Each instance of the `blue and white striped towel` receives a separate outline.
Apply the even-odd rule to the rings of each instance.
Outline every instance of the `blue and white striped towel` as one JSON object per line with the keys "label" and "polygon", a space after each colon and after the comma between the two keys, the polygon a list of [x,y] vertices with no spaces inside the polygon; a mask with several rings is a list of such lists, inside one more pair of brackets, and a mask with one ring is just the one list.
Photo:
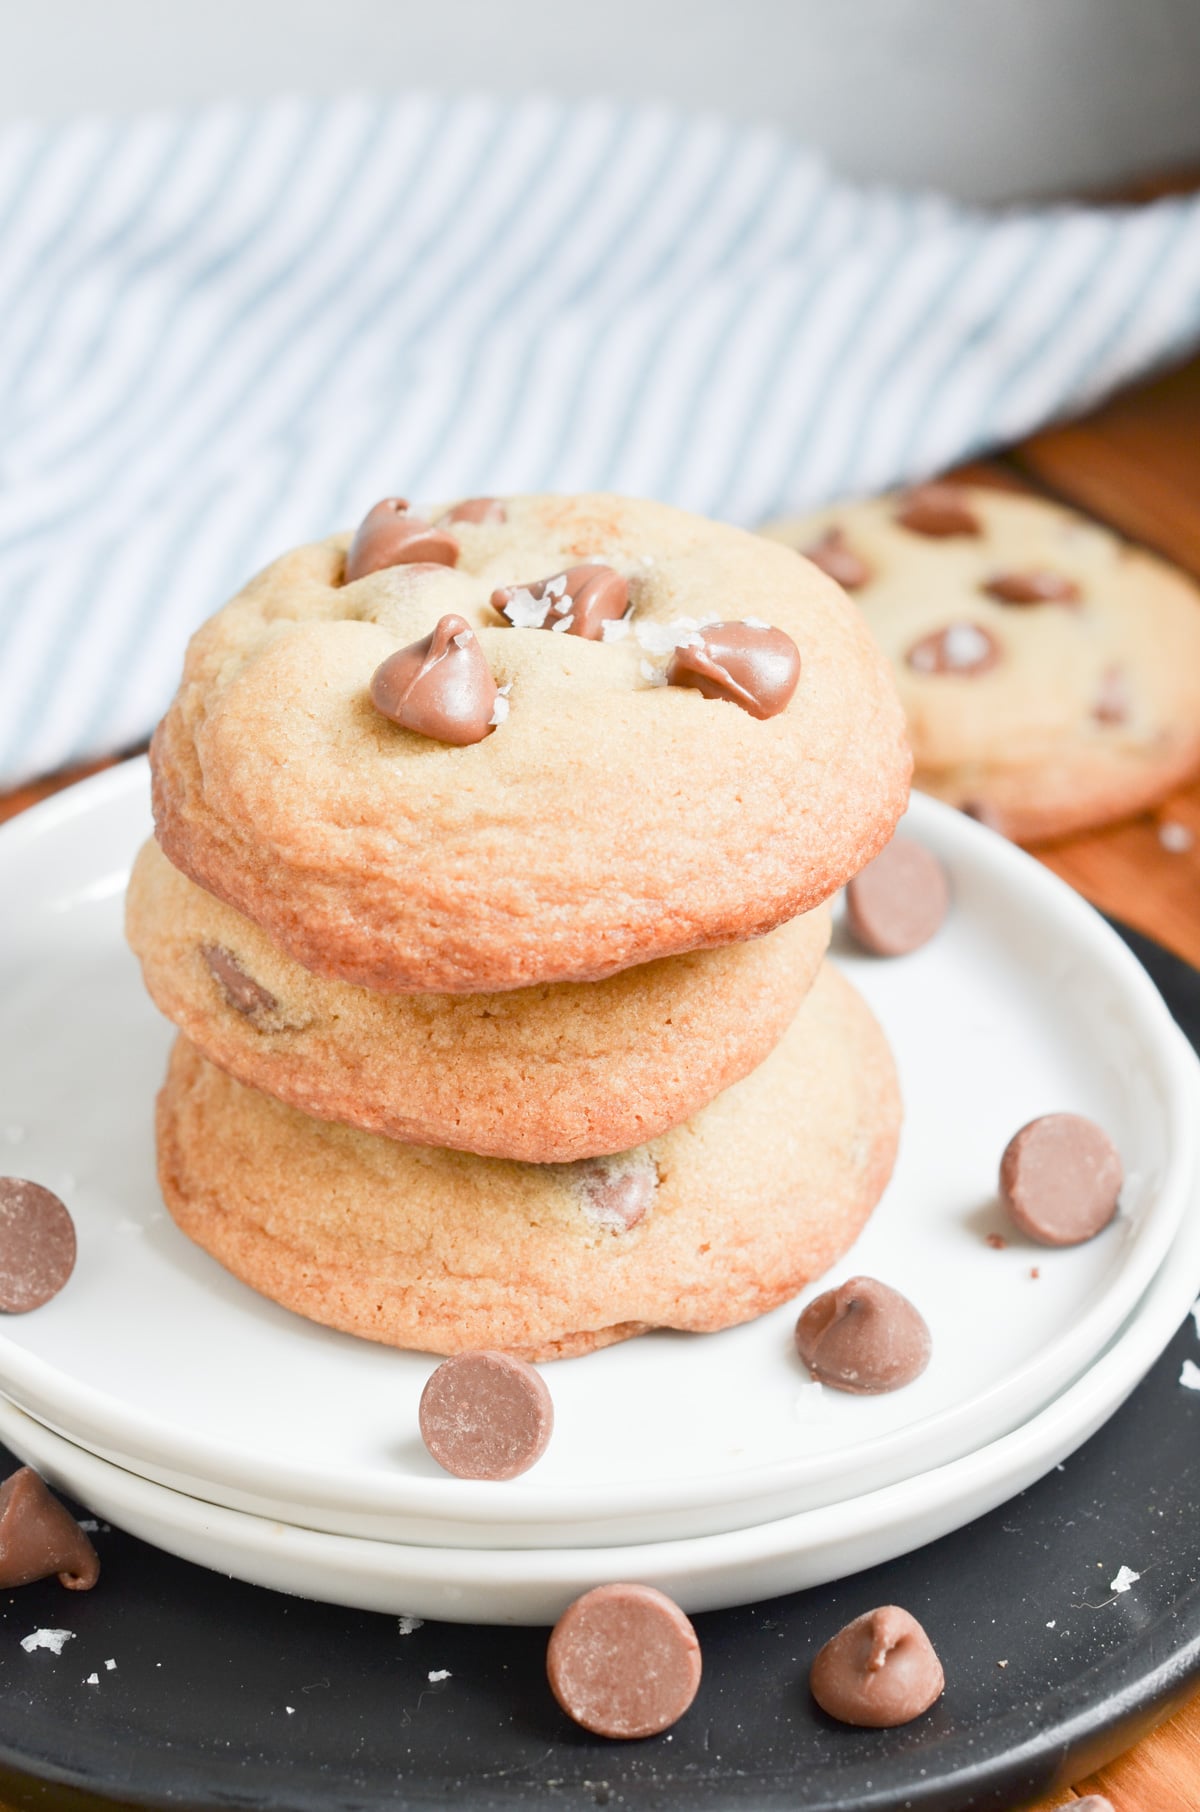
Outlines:
{"label": "blue and white striped towel", "polygon": [[1200,341],[1200,200],[1169,200],[1142,209],[976,213],[935,198],[852,188],[785,136],[643,106],[416,98],[217,107],[184,117],[7,129],[0,140],[0,785],[141,739],[171,694],[187,633],[257,567],[283,548],[353,522],[379,496],[398,491],[416,499],[490,490],[617,488],[742,521],[919,476],[1073,409]]}

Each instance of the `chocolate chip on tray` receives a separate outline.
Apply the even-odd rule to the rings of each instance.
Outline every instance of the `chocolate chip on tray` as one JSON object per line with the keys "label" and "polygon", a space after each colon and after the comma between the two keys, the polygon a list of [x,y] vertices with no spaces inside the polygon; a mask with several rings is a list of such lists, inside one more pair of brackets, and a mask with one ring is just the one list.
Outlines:
{"label": "chocolate chip on tray", "polygon": [[926,943],[941,926],[949,905],[949,888],[946,873],[938,859],[922,845],[904,836],[894,836],[877,857],[849,881],[845,893],[848,930],[858,944],[872,954],[891,957],[910,953]]}
{"label": "chocolate chip on tray", "polygon": [[547,1671],[553,1695],[570,1718],[594,1734],[617,1739],[643,1738],[665,1731],[687,1712],[699,1688],[702,1667],[699,1643],[691,1621],[670,1598],[650,1585],[615,1583],[593,1588],[567,1608],[553,1630],[547,1652]]}
{"label": "chocolate chip on tray", "polygon": [[0,1590],[16,1587],[57,1575],[61,1584],[75,1591],[94,1587],[99,1575],[99,1560],[87,1536],[65,1506],[50,1491],[39,1475],[25,1466],[0,1483]]}
{"label": "chocolate chip on tray", "polygon": [[32,1311],[52,1299],[68,1281],[76,1261],[76,1235],[71,1215],[60,1199],[45,1187],[24,1179],[0,1176],[0,1313],[18,1314]]}
{"label": "chocolate chip on tray", "polygon": [[868,583],[872,576],[871,570],[864,559],[850,545],[842,528],[833,525],[814,542],[802,550],[802,555],[847,591],[855,591]]}
{"label": "chocolate chip on tray", "polygon": [[917,1620],[901,1607],[889,1605],[865,1613],[841,1629],[819,1652],[810,1672],[810,1690],[821,1709],[839,1721],[860,1727],[888,1728],[908,1723],[930,1709],[944,1689],[944,1672],[927,1634]]}
{"label": "chocolate chip on tray", "polygon": [[463,1479],[508,1480],[528,1470],[544,1454],[553,1430],[553,1403],[543,1379],[531,1364],[506,1353],[484,1350],[458,1354],[440,1364],[427,1381],[418,1407],[421,1434],[432,1457],[447,1471]]}
{"label": "chocolate chip on tray", "polygon": [[960,486],[945,482],[929,482],[910,489],[901,499],[894,520],[911,532],[939,539],[955,536],[977,536],[983,532],[981,522],[971,507],[967,494]]}
{"label": "chocolate chip on tray", "polygon": [[1084,1116],[1056,1112],[1028,1123],[1011,1138],[1001,1160],[999,1185],[1002,1202],[1018,1227],[1035,1241],[1054,1246],[1074,1245],[1091,1239],[1110,1223],[1117,1211],[1124,1170],[1119,1153],[1105,1131]]}
{"label": "chocolate chip on tray", "polygon": [[856,1277],[816,1297],[800,1315],[794,1335],[798,1354],[818,1382],[855,1394],[879,1394],[901,1388],[922,1374],[930,1361],[932,1345],[927,1324],[910,1301],[899,1292],[870,1277]]}

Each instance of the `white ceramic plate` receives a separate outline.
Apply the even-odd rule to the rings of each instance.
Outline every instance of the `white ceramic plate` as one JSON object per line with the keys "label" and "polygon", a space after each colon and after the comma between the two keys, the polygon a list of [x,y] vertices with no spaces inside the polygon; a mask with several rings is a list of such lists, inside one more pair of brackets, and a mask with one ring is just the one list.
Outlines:
{"label": "white ceramic plate", "polygon": [[1073,1452],[1120,1406],[1163,1349],[1200,1289],[1200,1212],[1192,1212],[1146,1296],[1118,1337],[1078,1381],[1016,1431],[941,1468],[844,1502],[741,1530],[654,1544],[511,1550],[421,1547],[315,1532],[199,1501],[139,1477],[73,1445],[0,1398],[0,1440],[100,1516],[179,1556],[256,1584],[303,1596],[379,1611],[462,1622],[551,1624],[574,1597],[598,1584],[616,1580],[646,1581],[668,1592],[691,1613],[807,1588],[883,1562],[962,1526],[1025,1488]]}
{"label": "white ceramic plate", "polygon": [[[151,1108],[171,1034],[151,1008],[119,931],[126,867],[149,824],[144,762],[73,788],[0,833],[0,1167],[44,1182],[68,1199],[80,1230],[80,1261],[68,1289],[39,1312],[6,1321],[0,1336],[0,1390],[71,1439],[149,1476],[224,1504],[339,1533],[472,1547],[654,1540],[735,1528],[860,1493],[944,1463],[1015,1427],[1081,1373],[1124,1321],[1156,1272],[1179,1222],[1193,1165],[1197,1065],[1140,966],[1092,910],[1045,870],[969,820],[926,799],[914,800],[909,825],[950,867],[956,901],[948,925],[924,951],[891,963],[838,954],[881,1017],[896,1050],[908,1110],[900,1166],[878,1214],[832,1280],[866,1270],[910,1294],[933,1328],[935,1359],[922,1380],[892,1397],[852,1398],[810,1386],[791,1349],[795,1305],[720,1336],[655,1335],[546,1370],[558,1411],[555,1439],[536,1471],[505,1485],[466,1483],[442,1475],[417,1438],[416,1401],[433,1362],[320,1329],[254,1295],[183,1238],[163,1212],[153,1174]],[[1113,1132],[1130,1173],[1118,1222],[1087,1247],[1052,1253],[1011,1236],[1007,1250],[990,1249],[984,1234],[1005,1228],[993,1198],[997,1161],[1010,1133],[1033,1115],[1062,1107],[1090,1114]]]}

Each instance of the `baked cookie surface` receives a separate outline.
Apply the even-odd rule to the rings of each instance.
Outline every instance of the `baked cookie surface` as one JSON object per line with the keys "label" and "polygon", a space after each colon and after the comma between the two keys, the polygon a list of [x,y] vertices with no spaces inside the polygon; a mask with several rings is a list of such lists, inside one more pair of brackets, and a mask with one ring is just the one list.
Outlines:
{"label": "baked cookie surface", "polygon": [[[157,836],[175,867],[264,927],[274,942],[314,972],[382,991],[481,991],[601,977],[654,958],[755,936],[825,900],[887,841],[906,800],[911,763],[893,682],[858,614],[824,576],[762,538],[648,502],[591,496],[508,498],[485,520],[453,520],[457,564],[390,565],[343,584],[347,536],[296,550],[267,569],[192,638],[180,689],[153,741],[152,760]],[[451,618],[465,624],[462,663],[485,661],[504,705],[480,739],[461,747],[402,726],[383,711],[403,711],[411,673],[374,686],[382,665]],[[799,650],[799,679],[787,704],[763,719],[726,697],[705,696],[702,673],[664,684],[676,644],[702,637],[704,623],[748,623],[761,640],[772,625]],[[630,618],[590,640],[557,610],[539,627],[513,627],[490,600],[497,587],[526,587],[586,561],[607,563],[628,585]],[[539,615],[528,589],[517,622]]]}
{"label": "baked cookie surface", "polygon": [[915,757],[914,785],[960,807],[974,808],[1017,840],[1037,841],[1121,818],[1157,802],[1200,764],[1200,591],[1177,569],[1059,505],[998,489],[941,484],[769,525],[764,532],[818,561],[845,584],[892,666],[907,718]]}
{"label": "baked cookie surface", "polygon": [[678,1124],[761,1061],[790,1025],[818,970],[830,937],[830,912],[823,905],[755,941],[658,960],[595,983],[558,983],[489,995],[384,995],[315,975],[277,949],[258,926],[181,876],[150,841],[134,863],[127,899],[127,932],[154,1002],[207,1058],[243,1081],[312,1114],[399,1139],[539,1163],[561,1162],[625,1150]]}
{"label": "baked cookie surface", "polygon": [[442,1353],[494,1347],[540,1360],[582,1353],[658,1326],[710,1332],[751,1318],[791,1296],[836,1260],[863,1226],[892,1172],[901,1109],[892,1057],[878,1025],[850,984],[826,964],[787,1034],[755,1073],[726,1090],[685,1125],[618,1157],[567,1165],[533,1166],[401,1143],[308,1117],[226,1076],[180,1037],[158,1105],[159,1174],[165,1201],[181,1229],[251,1288],[316,1321],[386,1344]]}

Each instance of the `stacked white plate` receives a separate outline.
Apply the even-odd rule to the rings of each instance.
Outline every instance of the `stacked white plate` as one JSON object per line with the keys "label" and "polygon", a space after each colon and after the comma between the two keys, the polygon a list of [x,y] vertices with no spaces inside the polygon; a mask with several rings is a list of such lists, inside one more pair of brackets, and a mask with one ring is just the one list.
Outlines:
{"label": "stacked white plate", "polygon": [[[472,1621],[548,1622],[581,1590],[613,1577],[650,1579],[693,1610],[795,1589],[886,1559],[963,1523],[1029,1483],[1082,1442],[1135,1386],[1200,1291],[1196,1060],[1141,967],[1097,915],[1042,867],[957,813],[916,798],[905,830],[935,849],[950,871],[955,902],[946,926],[926,949],[892,963],[834,952],[881,1019],[897,1056],[907,1111],[898,1171],[867,1231],[825,1284],[864,1271],[902,1289],[933,1330],[934,1360],[919,1382],[889,1397],[853,1398],[810,1384],[791,1347],[796,1304],[720,1336],[655,1335],[544,1369],[557,1409],[554,1441],[535,1470],[507,1484],[465,1482],[441,1474],[418,1438],[416,1407],[434,1360],[374,1346],[303,1322],[239,1285],[177,1232],[161,1205],[154,1177],[151,1110],[172,1033],[152,1010],[121,936],[121,899],[130,860],[149,829],[147,773],[139,761],[63,794],[0,831],[0,1170],[41,1181],[69,1202],[79,1233],[79,1264],[59,1298],[0,1329],[0,1439],[104,1517],[184,1556],[268,1586],[371,1608]],[[1128,1172],[1118,1221],[1089,1245],[1061,1252],[1033,1246],[1006,1223],[994,1196],[999,1155],[1014,1130],[1040,1113],[1087,1113],[1113,1135]]]}

